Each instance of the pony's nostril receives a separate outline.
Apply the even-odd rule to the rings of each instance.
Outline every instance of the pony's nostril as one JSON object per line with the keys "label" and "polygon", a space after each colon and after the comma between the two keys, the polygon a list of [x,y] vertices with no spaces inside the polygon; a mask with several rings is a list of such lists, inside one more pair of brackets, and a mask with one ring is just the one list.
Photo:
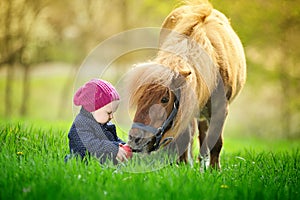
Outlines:
{"label": "pony's nostril", "polygon": [[134,140],[136,144],[137,143],[139,142],[141,138],[137,138]]}
{"label": "pony's nostril", "polygon": [[133,141],[133,136],[129,135],[128,139],[131,141],[132,139]]}

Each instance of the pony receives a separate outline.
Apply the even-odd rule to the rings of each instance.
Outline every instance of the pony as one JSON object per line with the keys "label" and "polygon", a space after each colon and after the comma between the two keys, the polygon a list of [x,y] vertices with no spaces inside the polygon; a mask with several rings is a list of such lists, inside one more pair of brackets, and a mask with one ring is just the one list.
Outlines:
{"label": "pony", "polygon": [[128,80],[128,88],[130,96],[130,105],[136,107],[132,126],[129,132],[128,143],[135,152],[151,153],[165,148],[169,150],[176,151],[180,161],[188,162],[192,160],[192,147],[195,133],[198,132],[199,148],[199,160],[205,161],[209,160],[209,165],[213,168],[220,168],[220,154],[223,144],[223,128],[230,104],[240,92],[246,80],[246,62],[243,47],[239,38],[232,28],[226,16],[216,9],[207,1],[190,1],[172,11],[163,22],[159,39],[159,50],[155,58],[148,62],[137,64]]}

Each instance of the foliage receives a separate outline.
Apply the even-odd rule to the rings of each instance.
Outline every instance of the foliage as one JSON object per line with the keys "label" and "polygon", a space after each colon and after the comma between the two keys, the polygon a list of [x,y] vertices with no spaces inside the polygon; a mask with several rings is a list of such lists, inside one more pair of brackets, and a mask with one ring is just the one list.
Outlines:
{"label": "foliage", "polygon": [[222,171],[209,170],[200,173],[198,162],[193,166],[178,164],[166,166],[159,170],[146,173],[129,173],[121,166],[109,167],[109,165],[101,165],[94,159],[89,160],[89,165],[74,159],[65,164],[63,160],[68,151],[67,138],[65,129],[47,128],[40,128],[31,124],[7,123],[1,124],[0,135],[0,163],[2,171],[0,182],[0,199],[7,199],[124,199],[225,199],[298,199],[300,195],[298,190],[300,185],[299,180],[299,147],[278,152],[246,150],[240,152],[222,153]]}

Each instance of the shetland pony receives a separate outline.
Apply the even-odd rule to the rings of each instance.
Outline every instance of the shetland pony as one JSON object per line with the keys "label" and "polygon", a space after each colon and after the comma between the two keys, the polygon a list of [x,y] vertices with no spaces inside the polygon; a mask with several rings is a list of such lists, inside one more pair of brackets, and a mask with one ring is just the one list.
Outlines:
{"label": "shetland pony", "polygon": [[199,131],[199,159],[210,157],[210,166],[214,168],[220,168],[219,156],[223,143],[222,131],[229,105],[241,90],[245,82],[246,76],[246,64],[243,47],[238,37],[232,28],[227,18],[220,12],[216,10],[206,1],[199,1],[188,3],[172,11],[163,22],[160,37],[160,49],[153,61],[137,64],[128,80],[129,84],[130,102],[136,109],[131,130],[130,130],[128,143],[134,151],[147,153],[166,148],[175,152],[180,156],[180,160],[186,162],[192,157],[191,150],[194,133]]}

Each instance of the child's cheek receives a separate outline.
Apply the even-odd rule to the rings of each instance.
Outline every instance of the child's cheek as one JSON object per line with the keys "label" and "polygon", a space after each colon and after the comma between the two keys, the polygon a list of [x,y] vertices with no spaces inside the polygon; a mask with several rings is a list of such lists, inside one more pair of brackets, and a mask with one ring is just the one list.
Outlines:
{"label": "child's cheek", "polygon": [[105,117],[102,117],[104,116],[99,113],[93,113],[93,116],[95,120],[99,123],[106,123],[106,121],[107,121]]}

